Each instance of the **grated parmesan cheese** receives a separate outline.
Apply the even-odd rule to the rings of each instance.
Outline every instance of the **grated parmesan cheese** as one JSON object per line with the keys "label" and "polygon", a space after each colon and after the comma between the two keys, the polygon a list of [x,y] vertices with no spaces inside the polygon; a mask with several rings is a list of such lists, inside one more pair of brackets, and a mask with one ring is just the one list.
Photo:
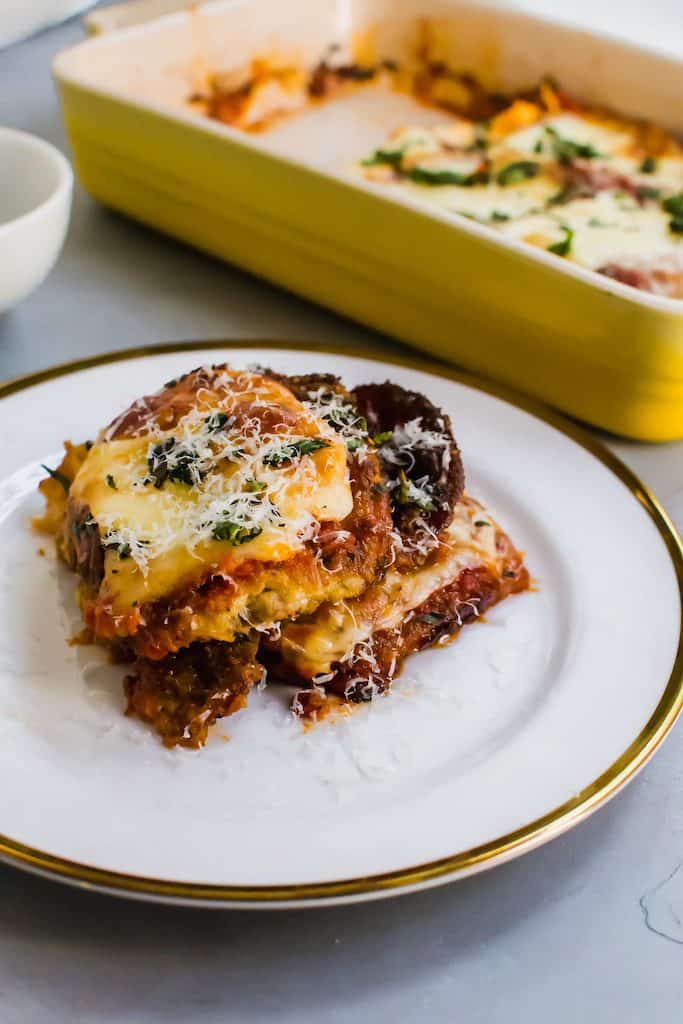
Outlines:
{"label": "grated parmesan cheese", "polygon": [[157,416],[142,399],[133,405],[141,420],[131,436],[115,436],[128,414],[121,415],[92,447],[71,488],[71,499],[89,506],[105,546],[105,580],[115,608],[157,599],[201,572],[207,561],[219,570],[247,558],[263,561],[281,561],[291,557],[316,535],[320,522],[344,519],[352,509],[345,440],[318,410],[320,403],[300,404],[285,386],[254,373],[204,370],[210,385],[197,388],[191,408],[169,429],[160,428]]}

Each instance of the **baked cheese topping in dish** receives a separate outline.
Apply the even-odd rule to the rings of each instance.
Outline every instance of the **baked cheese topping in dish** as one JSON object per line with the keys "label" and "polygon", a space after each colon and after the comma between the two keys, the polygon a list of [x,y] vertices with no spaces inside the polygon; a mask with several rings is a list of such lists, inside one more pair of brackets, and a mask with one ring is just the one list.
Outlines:
{"label": "baked cheese topping in dish", "polygon": [[114,658],[133,665],[124,682],[128,712],[153,726],[166,745],[200,746],[215,720],[245,707],[250,688],[266,679],[298,687],[292,706],[300,714],[321,715],[328,694],[345,703],[365,701],[387,690],[407,654],[452,639],[463,625],[508,594],[528,588],[529,578],[521,556],[487,511],[464,492],[462,460],[447,417],[423,396],[388,382],[347,389],[334,375],[287,376],[263,369],[239,371],[219,365],[197,368],[132,404],[91,442],[67,445],[64,460],[40,485],[48,507],[36,526],[55,534],[59,556],[79,577],[78,596],[88,640],[108,646]]}
{"label": "baked cheese topping in dish", "polygon": [[627,284],[671,297],[683,298],[683,149],[673,140],[640,124],[620,121],[607,114],[581,110],[576,103],[545,85],[534,102],[521,98],[489,120],[477,122],[461,117],[432,128],[399,128],[375,152],[360,162],[357,171],[366,179],[450,213],[483,223],[499,232]]}
{"label": "baked cheese topping in dish", "polygon": [[443,111],[443,124],[397,126],[388,138],[377,138],[377,148],[349,168],[351,173],[384,188],[389,194],[406,196],[456,217],[467,217],[496,231],[632,287],[674,298],[683,298],[683,146],[660,127],[583,104],[550,79],[510,96],[488,89],[471,74],[451,67],[444,61],[444,45],[437,22],[419,18],[412,30],[413,42],[398,59],[387,53],[376,53],[374,43],[362,38],[346,46],[331,46],[314,67],[302,67],[278,54],[258,56],[241,68],[208,74],[200,90],[187,99],[193,110],[246,132],[264,132],[280,120],[323,102],[338,101],[360,89],[371,88],[410,95],[423,108]]}

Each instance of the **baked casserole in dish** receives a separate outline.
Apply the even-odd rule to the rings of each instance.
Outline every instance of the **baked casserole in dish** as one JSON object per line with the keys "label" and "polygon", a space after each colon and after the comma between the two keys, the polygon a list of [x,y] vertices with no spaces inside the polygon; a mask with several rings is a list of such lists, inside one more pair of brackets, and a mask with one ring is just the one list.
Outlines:
{"label": "baked casserole in dish", "polygon": [[56,58],[55,71],[79,175],[93,197],[124,213],[440,357],[513,385],[610,431],[645,440],[683,437],[683,164],[678,141],[683,64],[667,57],[527,15],[460,2],[407,2],[398,13],[388,0],[273,3],[221,1],[84,42]]}

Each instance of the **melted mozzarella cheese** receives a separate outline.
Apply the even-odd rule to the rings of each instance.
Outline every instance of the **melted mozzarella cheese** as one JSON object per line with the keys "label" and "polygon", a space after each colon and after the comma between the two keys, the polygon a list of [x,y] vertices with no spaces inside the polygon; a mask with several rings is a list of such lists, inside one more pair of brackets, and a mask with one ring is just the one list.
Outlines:
{"label": "melted mozzarella cheese", "polygon": [[381,582],[373,585],[358,598],[348,602],[324,605],[309,619],[283,625],[281,639],[281,652],[284,659],[295,666],[302,675],[311,677],[328,673],[334,663],[348,660],[358,644],[368,640],[376,631],[397,629],[409,612],[424,603],[430,595],[453,582],[465,568],[482,565],[497,567],[496,539],[496,524],[484,508],[466,498],[457,507],[438,556],[431,564],[410,573],[389,570]]}
{"label": "melted mozzarella cheese", "polygon": [[[293,557],[313,535],[318,522],[342,520],[351,512],[353,503],[348,479],[346,446],[329,424],[301,404],[284,387],[261,380],[253,390],[231,395],[229,377],[222,391],[198,393],[195,404],[170,431],[148,424],[139,436],[117,438],[105,435],[93,446],[71,487],[70,501],[87,506],[105,547],[105,579],[101,593],[110,601],[115,614],[133,605],[153,601],[206,575],[207,568],[228,573],[246,559],[277,563]],[[190,452],[189,471],[196,472],[196,481],[184,482],[181,476],[154,479],[150,462],[155,448],[171,442],[175,445],[164,457],[173,474],[173,454]],[[283,411],[283,423],[264,430],[258,414],[276,403]],[[242,415],[238,425],[211,428],[211,416],[229,416],[238,407]],[[306,454],[306,443],[312,440],[324,445]],[[295,447],[304,444],[303,455]]]}
{"label": "melted mozzarella cheese", "polygon": [[552,145],[548,137],[548,127],[560,137],[574,143],[590,146],[600,154],[611,155],[628,151],[633,142],[633,135],[627,131],[617,130],[586,118],[569,113],[548,116],[526,128],[508,134],[490,150],[492,157],[504,150],[512,149],[522,154],[540,159],[552,157]]}
{"label": "melted mozzarella cheese", "polygon": [[469,186],[444,186],[427,189],[423,186],[410,182],[405,183],[403,190],[435,207],[488,223],[501,216],[505,218],[515,218],[543,209],[551,198],[558,193],[558,182],[549,175],[540,175],[514,186],[501,186],[494,182],[487,185]]}
{"label": "melted mozzarella cheese", "polygon": [[672,233],[669,228],[670,217],[658,206],[642,206],[627,197],[618,198],[614,193],[605,191],[591,198],[578,199],[545,213],[508,222],[500,226],[502,233],[544,248],[564,239],[564,225],[574,232],[568,259],[595,270],[609,263],[630,262],[634,257],[656,266],[662,259],[677,253],[683,258],[683,247],[679,236]]}
{"label": "melted mozzarella cheese", "polygon": [[[683,269],[683,238],[664,200],[683,195],[683,157],[674,151],[643,162],[642,140],[637,127],[566,112],[546,116],[507,133],[460,120],[437,128],[405,129],[394,134],[389,149],[392,167],[382,163],[382,149],[366,172],[367,176],[429,205],[493,226],[499,232],[594,270],[636,266],[652,273],[650,286],[655,289],[658,271],[677,279]],[[478,166],[488,168],[488,183],[449,184],[413,172],[450,171],[466,176]]]}

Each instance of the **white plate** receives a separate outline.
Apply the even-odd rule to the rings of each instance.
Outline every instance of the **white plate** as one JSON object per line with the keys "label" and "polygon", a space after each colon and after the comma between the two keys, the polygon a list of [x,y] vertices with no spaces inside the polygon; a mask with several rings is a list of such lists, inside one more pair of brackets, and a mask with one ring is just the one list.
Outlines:
{"label": "white plate", "polygon": [[[335,353],[242,344],[100,359],[37,375],[0,391],[0,635],[0,854],[13,863],[77,883],[141,897],[224,906],[284,906],[368,898],[429,886],[490,866],[558,835],[613,795],[647,758],[674,722],[682,700],[681,597],[683,566],[680,543],[657,503],[611,455],[561,418],[438,368],[439,376],[419,371],[410,359],[397,366]],[[120,669],[110,666],[99,650],[65,644],[78,627],[73,578],[56,563],[49,544],[28,529],[29,516],[41,506],[35,491],[43,463],[56,464],[61,440],[90,438],[132,399],[195,365],[226,359],[239,367],[257,361],[286,372],[335,371],[350,384],[387,378],[422,391],[450,413],[464,455],[469,490],[491,505],[526,557],[538,589],[510,599],[465,631],[454,646],[413,656],[388,697],[305,732],[287,711],[288,691],[275,687],[251,696],[248,709],[220,723],[201,752],[166,751],[143,723],[124,717]]]}

